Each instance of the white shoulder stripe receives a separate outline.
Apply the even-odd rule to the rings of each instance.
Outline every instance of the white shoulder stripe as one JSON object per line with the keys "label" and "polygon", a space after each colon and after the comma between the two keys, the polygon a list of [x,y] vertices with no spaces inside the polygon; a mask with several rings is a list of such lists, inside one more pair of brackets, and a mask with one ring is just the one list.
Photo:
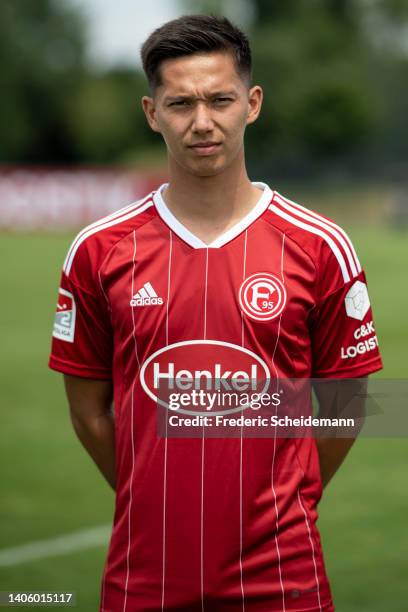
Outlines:
{"label": "white shoulder stripe", "polygon": [[291,205],[297,209],[299,214],[301,210],[310,217],[314,217],[313,222],[318,222],[314,220],[318,220],[326,226],[329,226],[334,229],[337,233],[341,234],[348,246],[352,254],[353,259],[357,270],[357,274],[361,272],[362,268],[352,242],[346,232],[342,228],[332,221],[323,217],[323,216],[297,203],[292,201],[285,197],[283,197],[279,194],[275,194],[287,204]]}
{"label": "white shoulder stripe", "polygon": [[91,229],[98,226],[102,225],[107,222],[120,216],[131,210],[135,209],[140,206],[153,196],[153,192],[147,196],[120,209],[90,224],[81,230],[77,235],[73,241],[68,252],[64,262],[63,269],[65,270],[71,252],[75,247],[77,241],[81,239],[82,235],[86,233]]}
{"label": "white shoulder stripe", "polygon": [[329,225],[323,218],[313,214],[303,207],[298,206],[293,202],[288,201],[285,197],[285,199],[276,194],[276,201],[284,208],[302,218],[321,227],[336,238],[343,248],[347,258],[353,277],[357,276],[361,269],[360,265],[357,267],[349,246],[344,238],[344,237],[340,232],[340,228],[334,224]]}
{"label": "white shoulder stripe", "polygon": [[268,208],[280,217],[285,219],[294,225],[302,228],[314,234],[321,236],[325,240],[332,250],[338,262],[342,272],[344,282],[349,282],[350,278],[349,272],[344,257],[336,244],[330,236],[321,230],[302,221],[293,217],[273,204],[271,204]]}
{"label": "white shoulder stripe", "polygon": [[82,243],[90,236],[98,232],[127,220],[140,214],[152,206],[154,201],[150,200],[126,214],[101,224],[94,226],[89,226],[88,231],[82,233],[82,235],[75,241],[68,254],[63,268],[66,275],[69,275],[76,252]]}
{"label": "white shoulder stripe", "polygon": [[304,210],[311,215],[321,220],[327,225],[334,227],[337,231],[341,233],[347,242],[350,248],[354,258],[358,271],[361,272],[362,268],[352,242],[346,232],[339,226],[332,221],[323,217],[314,211],[309,210],[297,203],[290,202],[297,207]]}

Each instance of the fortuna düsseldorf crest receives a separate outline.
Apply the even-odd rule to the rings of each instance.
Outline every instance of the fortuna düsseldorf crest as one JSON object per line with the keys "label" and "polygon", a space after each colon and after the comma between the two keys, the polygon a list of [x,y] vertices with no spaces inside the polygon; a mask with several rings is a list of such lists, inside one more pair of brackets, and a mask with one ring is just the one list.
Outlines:
{"label": "fortuna d\u00fcsseldorf crest", "polygon": [[242,284],[239,291],[239,300],[241,308],[246,315],[252,319],[258,321],[266,321],[271,320],[280,315],[286,303],[286,290],[281,280],[273,274],[267,273],[257,273],[248,277]]}

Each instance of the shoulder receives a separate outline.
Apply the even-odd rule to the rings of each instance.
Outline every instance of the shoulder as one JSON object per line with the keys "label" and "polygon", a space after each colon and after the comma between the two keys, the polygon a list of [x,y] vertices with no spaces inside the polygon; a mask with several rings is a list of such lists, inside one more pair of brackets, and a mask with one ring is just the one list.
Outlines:
{"label": "shoulder", "polygon": [[82,229],[74,239],[67,253],[63,266],[63,270],[66,276],[70,276],[75,268],[79,267],[98,268],[100,264],[116,242],[151,219],[154,213],[153,197],[154,191],[147,196],[124,207],[115,212],[100,219]]}
{"label": "shoulder", "polygon": [[359,274],[362,269],[352,242],[346,232],[332,220],[291,200],[275,191],[269,207],[269,214],[268,221],[296,243],[313,261],[317,269],[327,267],[329,272],[339,276],[344,282],[348,282]]}

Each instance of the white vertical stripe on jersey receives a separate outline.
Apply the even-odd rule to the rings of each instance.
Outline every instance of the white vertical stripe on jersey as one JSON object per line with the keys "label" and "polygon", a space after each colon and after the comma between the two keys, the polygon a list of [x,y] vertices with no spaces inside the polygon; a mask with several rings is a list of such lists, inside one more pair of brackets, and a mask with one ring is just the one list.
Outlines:
{"label": "white vertical stripe on jersey", "polygon": [[161,608],[162,612],[164,611],[165,591],[165,578],[166,556],[166,501],[167,473],[167,439],[168,433],[167,424],[167,415],[165,415],[165,420],[166,424],[164,446],[164,467],[163,490],[163,527],[162,536],[163,540],[162,545],[162,585]]}
{"label": "white vertical stripe on jersey", "polygon": [[203,506],[204,502],[204,451],[205,447],[204,443],[205,439],[204,425],[203,423],[202,435],[203,433],[202,441],[201,464],[201,514],[200,537],[200,544],[201,548],[200,555],[200,570],[201,592],[201,604],[202,612],[204,612],[204,550],[203,552],[204,544],[204,518],[203,514],[204,510]]}
{"label": "white vertical stripe on jersey", "polygon": [[284,278],[283,260],[284,250],[286,235],[287,234],[283,234],[282,243],[281,263],[281,276],[283,284],[285,283]]}
{"label": "white vertical stripe on jersey", "polygon": [[[298,496],[298,500],[305,515],[306,526],[308,531],[309,537],[311,543],[312,557],[315,569],[315,576],[317,587],[318,595],[319,608],[321,612],[319,583],[318,581],[314,550],[313,542],[310,535],[310,529],[306,513],[300,499],[299,487],[297,492]],[[282,248],[281,267],[281,273],[282,281],[284,282],[283,258],[284,249],[285,235],[284,233],[283,240]],[[280,320],[279,323],[280,326]]]}
{"label": "white vertical stripe on jersey", "polygon": [[[274,498],[274,502],[276,518],[276,528],[275,541],[278,559],[278,565],[279,577],[282,594],[282,612],[286,612],[285,601],[285,593],[282,576],[281,564],[281,560],[278,540],[279,522],[279,514],[277,504],[277,498],[274,486],[274,468],[276,449],[276,427],[274,433],[274,441],[272,462],[271,471],[271,486]],[[280,336],[282,313],[279,315],[278,330],[275,346],[272,355],[272,365],[276,375],[277,386],[276,391],[278,391],[278,372],[274,360]],[[283,232],[282,237],[281,260],[281,274],[283,285],[285,281],[283,272],[284,268],[283,263],[284,259],[285,237],[286,236]],[[276,405],[275,410],[275,416],[276,418],[278,408]]]}
{"label": "white vertical stripe on jersey", "polygon": [[[167,476],[167,444],[168,428],[167,430],[168,423],[167,414],[165,415],[166,425],[164,448],[164,466],[163,499],[163,549],[162,572],[162,599],[161,604],[162,612],[164,612],[165,579],[166,547],[166,510]],[[169,306],[171,282],[172,245],[172,231],[169,229],[169,253],[168,276],[167,290],[166,313],[166,347],[169,343]]]}
{"label": "white vertical stripe on jersey", "polygon": [[166,345],[170,344],[169,343],[169,331],[168,327],[169,317],[169,307],[170,295],[171,277],[171,273],[172,251],[172,231],[173,230],[169,229],[169,256],[168,279],[167,297],[166,310]]}
{"label": "white vertical stripe on jersey", "polygon": [[[107,567],[107,561],[105,561],[104,571],[103,572],[102,584],[101,603],[101,607],[103,611],[105,607],[104,605],[106,575]],[[100,269],[98,272],[99,285],[100,283],[101,290],[104,296],[107,303],[108,310],[111,312],[111,310],[110,303],[103,286],[101,276]]]}
{"label": "white vertical stripe on jersey", "polygon": [[273,204],[268,207],[269,209],[282,218],[283,218],[294,225],[312,233],[322,237],[330,247],[338,262],[342,272],[344,283],[349,282],[350,278],[349,272],[344,258],[338,247],[331,237],[326,233],[319,229],[295,218],[284,211],[283,211]]}
{"label": "white vertical stripe on jersey", "polygon": [[317,592],[319,611],[322,612],[322,609],[320,597],[320,587],[317,572],[317,567],[315,557],[314,546],[308,519],[307,514],[301,499],[299,488],[297,492],[299,504],[304,514],[310,542],[312,551],[312,555],[316,582]]}
{"label": "white vertical stripe on jersey", "polygon": [[100,270],[98,270],[98,278],[100,287],[103,294],[107,303],[108,310],[111,311],[111,308],[110,303],[103,286],[101,276]]}
{"label": "white vertical stripe on jersey", "polygon": [[73,241],[67,254],[64,264],[64,269],[66,264],[72,250],[76,244],[76,243],[82,236],[86,232],[93,228],[103,224],[111,220],[121,216],[125,214],[131,210],[134,210],[145,203],[152,198],[155,192],[153,192],[144,198],[130,204],[90,224],[81,230],[77,235]]}
{"label": "white vertical stripe on jersey", "polygon": [[208,260],[209,250],[207,246],[206,250],[206,254],[205,275],[205,286],[204,307],[204,334],[203,339],[205,340],[206,339],[207,327],[207,301],[208,279]]}
{"label": "white vertical stripe on jersey", "polygon": [[240,570],[240,582],[242,598],[242,611],[245,612],[245,600],[243,578],[242,554],[243,548],[243,484],[242,480],[243,472],[243,423],[240,430],[241,437],[240,435],[240,509],[239,507],[240,515],[240,556],[239,560]]}
{"label": "white vertical stripe on jersey", "polygon": [[[135,460],[134,429],[134,389],[137,376],[134,376],[131,395],[131,437],[132,459],[132,466],[130,479],[129,492],[128,528],[127,568],[127,571],[125,585],[125,595],[124,599],[123,612],[126,612],[128,583],[130,571],[130,559],[131,537],[131,512],[133,499],[132,492],[134,474]],[[132,299],[134,292],[135,269],[136,263],[136,253],[137,249],[136,234],[135,229],[133,232],[133,253],[132,260],[133,264],[132,271],[131,292],[130,299]],[[131,308],[133,328],[132,333],[135,349],[135,354],[138,366],[138,374],[140,370],[140,364],[137,345],[135,323],[134,308]]]}
{"label": "white vertical stripe on jersey", "polygon": [[74,241],[68,253],[63,266],[63,270],[68,277],[69,275],[75,255],[78,249],[85,240],[92,235],[109,227],[111,227],[117,224],[130,219],[140,214],[153,205],[153,201],[150,200],[131,211],[125,214],[111,220],[95,226],[90,226],[81,232]]}
{"label": "white vertical stripe on jersey", "polygon": [[325,218],[321,215],[285,197],[281,196],[281,194],[276,193],[276,195],[297,209],[302,211],[315,219],[317,219],[326,225],[332,227],[337,232],[341,234],[347,243],[350,250],[353,256],[354,261],[356,265],[358,272],[361,272],[362,268],[352,242],[346,232],[342,228],[332,221]]}
{"label": "white vertical stripe on jersey", "polygon": [[[242,279],[245,280],[246,272],[246,268],[247,246],[247,240],[248,232],[249,231],[245,230],[244,245],[244,256],[243,271],[243,275]],[[244,314],[242,308],[241,310],[241,331],[242,329],[241,338],[241,345],[244,346]]]}
{"label": "white vertical stripe on jersey", "polygon": [[[202,612],[204,612],[204,538],[204,460],[205,456],[204,452],[205,448],[205,427],[203,423],[202,436],[202,445],[201,468],[201,517],[200,534],[201,554],[200,558],[201,576],[201,602]],[[209,250],[207,246],[206,249],[205,276],[204,310],[204,320],[203,339],[206,340],[207,327],[207,302],[208,280],[208,262]]]}
{"label": "white vertical stripe on jersey", "polygon": [[312,215],[305,209],[300,209],[291,202],[276,194],[275,199],[280,205],[290,212],[304,219],[321,227],[337,239],[343,248],[349,264],[353,277],[357,276],[361,270],[361,266],[358,261],[358,268],[349,247],[352,242],[347,243],[342,234],[339,227],[334,224],[329,225],[326,221],[316,215]]}
{"label": "white vertical stripe on jersey", "polygon": [[[241,425],[240,434],[241,434],[240,439],[240,506],[239,510],[240,514],[240,555],[239,559],[240,573],[240,582],[242,598],[242,612],[245,612],[245,599],[243,577],[242,552],[243,552],[243,425]],[[246,272],[247,242],[248,229],[245,230],[244,241],[243,266],[243,280],[245,280]],[[244,319],[243,312],[241,309],[241,344],[243,348],[245,344],[244,339]]]}

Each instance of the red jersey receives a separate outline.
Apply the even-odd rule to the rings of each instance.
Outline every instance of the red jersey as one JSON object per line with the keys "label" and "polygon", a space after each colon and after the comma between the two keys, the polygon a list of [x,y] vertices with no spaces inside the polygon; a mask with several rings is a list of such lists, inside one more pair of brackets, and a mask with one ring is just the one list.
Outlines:
{"label": "red jersey", "polygon": [[161,197],[165,185],[141,200],[85,228],[74,240],[64,263],[49,367],[64,373],[94,379],[112,379],[114,388],[117,486],[114,525],[103,579],[101,612],[198,611],[300,611],[334,610],[316,522],[322,489],[316,444],[314,438],[188,437],[159,436],[156,412],[167,404],[159,394],[160,382],[186,390],[193,375],[208,389],[228,389],[227,377],[243,389],[255,378],[361,377],[382,368],[363,271],[349,237],[333,222],[290,201],[259,182],[262,193],[256,206],[236,225],[207,246],[176,219]]}

